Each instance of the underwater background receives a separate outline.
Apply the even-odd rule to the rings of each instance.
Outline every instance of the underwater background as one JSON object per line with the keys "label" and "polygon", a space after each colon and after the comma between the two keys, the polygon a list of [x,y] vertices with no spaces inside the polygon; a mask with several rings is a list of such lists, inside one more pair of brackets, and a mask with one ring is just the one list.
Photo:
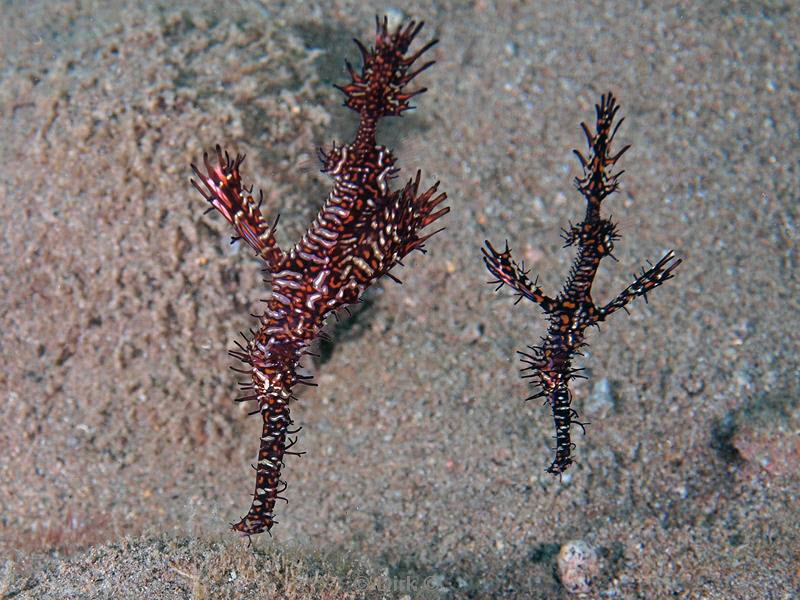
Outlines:
{"label": "underwater background", "polygon": [[[323,3],[252,2],[4,3],[0,31],[0,355],[0,596],[20,598],[147,597],[566,597],[569,589],[558,555],[570,541],[589,549],[587,597],[790,598],[800,594],[800,288],[798,281],[800,170],[800,6],[787,2],[412,2],[391,6],[336,0]],[[357,121],[333,85],[348,82],[344,59],[360,65],[353,39],[372,40],[375,14],[426,21],[416,47],[437,37],[415,112],[380,124],[379,141],[394,150],[402,170],[395,186],[422,168],[424,184],[440,180],[452,211],[440,221],[448,227],[394,273],[369,289],[364,302],[326,327],[330,338],[305,365],[320,387],[306,389],[292,408],[303,456],[286,459],[287,504],[279,503],[272,535],[241,541],[228,528],[248,507],[261,421],[235,402],[237,378],[226,352],[266,294],[257,259],[231,240],[227,222],[211,214],[189,182],[190,164],[217,143],[247,156],[242,175],[264,191],[264,214],[281,216],[280,243],[298,240],[329,192],[315,148],[350,139]],[[604,261],[592,292],[598,303],[611,298],[632,281],[631,273],[673,248],[683,260],[673,280],[590,334],[573,402],[589,425],[585,436],[573,431],[575,465],[559,480],[544,472],[552,457],[553,418],[520,377],[517,351],[538,342],[547,324],[539,308],[492,289],[479,252],[484,240],[508,241],[548,294],[557,294],[573,258],[558,232],[583,216],[584,204],[572,181],[581,171],[571,149],[586,147],[579,123],[593,124],[595,103],[610,89],[622,105],[616,145],[633,144],[621,160],[621,190],[602,205],[620,226],[614,261]]]}

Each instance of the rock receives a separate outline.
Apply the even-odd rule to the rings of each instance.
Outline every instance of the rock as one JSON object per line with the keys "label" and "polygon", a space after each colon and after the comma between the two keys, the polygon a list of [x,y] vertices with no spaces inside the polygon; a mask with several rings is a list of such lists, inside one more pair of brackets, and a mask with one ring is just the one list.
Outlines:
{"label": "rock", "polygon": [[591,589],[593,583],[600,570],[598,556],[594,549],[582,540],[574,540],[564,544],[561,548],[558,557],[558,570],[561,583],[568,592],[574,594],[588,593]]}

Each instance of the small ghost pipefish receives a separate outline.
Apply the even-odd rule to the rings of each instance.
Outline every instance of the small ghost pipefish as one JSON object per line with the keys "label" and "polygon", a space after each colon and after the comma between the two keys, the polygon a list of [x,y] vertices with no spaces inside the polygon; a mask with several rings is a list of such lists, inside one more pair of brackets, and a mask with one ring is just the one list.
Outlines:
{"label": "small ghost pipefish", "polygon": [[563,230],[564,248],[577,244],[577,254],[561,293],[555,298],[547,297],[537,284],[538,279],[531,281],[523,264],[513,261],[507,242],[504,251],[499,252],[487,241],[482,249],[483,259],[488,270],[496,278],[497,290],[506,284],[518,294],[517,303],[524,297],[538,304],[544,311],[549,321],[548,332],[539,345],[529,346],[530,353],[519,352],[526,367],[522,369],[524,378],[533,378],[540,391],[526,399],[544,397],[552,409],[556,440],[555,457],[547,472],[560,476],[573,462],[571,452],[575,447],[570,438],[570,425],[576,422],[585,433],[585,423],[578,421],[578,413],[571,406],[572,396],[567,383],[583,369],[572,369],[572,360],[585,345],[584,338],[587,327],[597,325],[619,309],[627,311],[626,304],[641,295],[647,301],[646,293],[672,278],[674,269],[682,262],[670,251],[654,265],[640,274],[632,284],[604,306],[596,306],[591,295],[591,288],[601,259],[612,254],[615,241],[619,239],[615,224],[599,215],[602,200],[617,190],[622,172],[610,173],[616,162],[631,146],[625,146],[615,154],[611,154],[611,143],[624,118],[612,129],[613,121],[619,107],[610,91],[596,106],[596,133],[592,133],[585,123],[581,123],[591,154],[587,159],[579,150],[573,150],[583,167],[583,177],[576,177],[575,184],[587,203],[584,221]]}
{"label": "small ghost pipefish", "polygon": [[436,209],[446,198],[446,193],[437,194],[439,181],[419,195],[420,171],[401,188],[392,191],[390,184],[399,172],[393,151],[376,143],[376,127],[382,117],[399,116],[410,108],[409,99],[427,90],[405,91],[406,84],[435,63],[431,60],[412,70],[412,65],[438,41],[434,40],[407,57],[408,49],[424,24],[411,22],[390,32],[386,19],[377,19],[374,47],[368,49],[356,39],[363,63],[360,74],[346,61],[352,82],[338,89],[346,95],[344,105],[359,113],[359,124],[353,142],[318,151],[323,169],[333,180],[333,186],[322,208],[302,239],[286,253],[275,243],[276,221],[270,226],[260,211],[261,201],[241,182],[240,169],[245,156],[232,158],[217,145],[215,162],[204,153],[205,173],[192,163],[192,169],[206,189],[192,179],[195,189],[233,226],[235,233],[253,249],[271,275],[271,295],[256,332],[229,354],[245,363],[251,380],[239,384],[246,393],[236,402],[254,401],[264,423],[257,459],[255,493],[248,513],[231,528],[246,537],[272,529],[275,503],[287,486],[280,476],[285,457],[297,440],[291,428],[290,403],[296,399],[292,390],[297,383],[311,384],[308,377],[297,373],[300,359],[319,335],[328,314],[358,301],[365,289],[384,274],[399,282],[389,271],[414,249],[425,253],[423,244],[440,229],[423,235],[419,232],[449,212],[449,207]]}

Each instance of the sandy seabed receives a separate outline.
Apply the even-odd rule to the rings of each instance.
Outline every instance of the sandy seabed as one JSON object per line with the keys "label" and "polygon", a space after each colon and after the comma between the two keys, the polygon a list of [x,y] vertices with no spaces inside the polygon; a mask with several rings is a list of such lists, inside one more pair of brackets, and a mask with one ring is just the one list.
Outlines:
{"label": "sandy seabed", "polygon": [[[586,597],[800,598],[800,422],[798,240],[800,185],[800,8],[779,2],[632,3],[414,2],[388,7],[336,0],[329,3],[148,3],[147,8],[124,8],[124,3],[16,3],[4,6],[0,41],[0,312],[0,596],[7,598],[494,597],[557,598],[569,595],[557,569],[559,550],[578,539],[594,552],[597,570]],[[273,538],[259,536],[250,548],[228,529],[247,509],[260,424],[232,401],[236,379],[225,352],[266,293],[256,259],[229,240],[230,230],[189,185],[189,163],[217,143],[247,155],[243,177],[264,190],[266,215],[282,214],[278,241],[287,246],[301,235],[328,192],[314,149],[351,137],[355,122],[331,84],[347,82],[343,59],[358,60],[351,38],[371,39],[375,12],[426,20],[421,38],[439,37],[416,112],[381,126],[381,141],[395,150],[405,177],[423,168],[423,183],[440,180],[452,206],[443,231],[395,273],[404,283],[377,283],[351,317],[332,324],[320,358],[306,365],[317,381],[292,408],[305,456],[287,458],[288,505],[279,504]],[[634,145],[621,160],[622,190],[603,205],[619,224],[618,262],[604,261],[593,291],[597,301],[615,296],[640,266],[672,249],[684,260],[675,279],[589,335],[584,382],[574,385],[575,407],[591,425],[575,438],[577,464],[560,480],[543,472],[551,459],[552,419],[518,376],[518,351],[545,333],[540,309],[491,288],[478,251],[484,239],[509,243],[555,295],[573,259],[558,230],[582,218],[583,204],[571,181],[580,171],[570,150],[585,144],[578,123],[593,119],[593,104],[609,89],[618,97],[626,120],[616,139]]]}

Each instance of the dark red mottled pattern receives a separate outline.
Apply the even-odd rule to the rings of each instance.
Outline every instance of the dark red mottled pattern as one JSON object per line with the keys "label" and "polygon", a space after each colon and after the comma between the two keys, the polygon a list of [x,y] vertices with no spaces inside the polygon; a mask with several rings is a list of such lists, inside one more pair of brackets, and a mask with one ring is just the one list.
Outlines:
{"label": "dark red mottled pattern", "polygon": [[360,75],[347,63],[353,82],[340,88],[346,96],[345,105],[360,113],[360,123],[353,143],[333,146],[326,152],[320,151],[323,169],[333,180],[333,187],[322,209],[300,241],[286,253],[277,246],[274,235],[275,227],[267,224],[251,191],[242,184],[239,171],[243,156],[232,159],[218,147],[216,165],[204,154],[205,173],[191,165],[204,187],[191,181],[211,205],[231,223],[238,234],[261,257],[272,276],[272,293],[258,331],[233,355],[248,364],[252,380],[242,385],[247,393],[239,401],[256,401],[264,422],[258,457],[254,499],[247,515],[232,528],[247,536],[271,530],[275,503],[285,486],[280,478],[284,457],[295,440],[290,440],[292,388],[299,383],[309,383],[297,373],[298,363],[312,341],[318,336],[328,314],[357,300],[370,284],[389,271],[412,250],[424,251],[423,244],[435,231],[422,236],[419,232],[448,212],[449,208],[434,209],[446,199],[446,193],[436,195],[438,184],[419,194],[420,173],[394,192],[389,185],[399,172],[393,152],[375,142],[376,127],[380,117],[398,115],[409,108],[408,99],[426,90],[404,91],[407,83],[434,62],[429,62],[409,73],[414,62],[436,42],[432,41],[407,58],[405,53],[423,25],[412,22],[389,33],[386,19],[378,21],[374,48],[368,49],[356,41],[364,60]]}
{"label": "dark red mottled pattern", "polygon": [[619,239],[614,223],[600,216],[600,207],[603,200],[617,189],[620,173],[609,173],[616,162],[630,146],[625,146],[615,154],[611,154],[611,143],[624,118],[612,129],[613,120],[619,108],[610,92],[596,107],[596,133],[592,134],[585,124],[581,124],[592,154],[588,159],[575,149],[584,171],[584,176],[576,179],[576,186],[588,203],[583,221],[563,232],[565,247],[576,244],[578,252],[561,294],[556,299],[546,296],[535,282],[530,281],[523,266],[513,261],[508,245],[500,253],[487,241],[483,253],[486,267],[497,278],[498,290],[505,284],[515,290],[519,295],[539,304],[547,315],[550,323],[547,334],[539,345],[529,346],[530,353],[520,353],[529,373],[522,376],[534,378],[541,391],[527,399],[544,397],[552,409],[556,432],[556,456],[547,471],[560,476],[573,462],[571,452],[574,446],[570,439],[570,427],[573,422],[583,427],[586,423],[577,422],[577,413],[571,406],[572,397],[567,383],[581,370],[572,368],[572,360],[584,345],[585,328],[597,324],[638,296],[646,297],[646,293],[673,277],[672,271],[682,262],[670,251],[654,266],[645,271],[617,297],[604,306],[596,307],[591,296],[591,287],[601,259],[612,254],[615,240]]}

